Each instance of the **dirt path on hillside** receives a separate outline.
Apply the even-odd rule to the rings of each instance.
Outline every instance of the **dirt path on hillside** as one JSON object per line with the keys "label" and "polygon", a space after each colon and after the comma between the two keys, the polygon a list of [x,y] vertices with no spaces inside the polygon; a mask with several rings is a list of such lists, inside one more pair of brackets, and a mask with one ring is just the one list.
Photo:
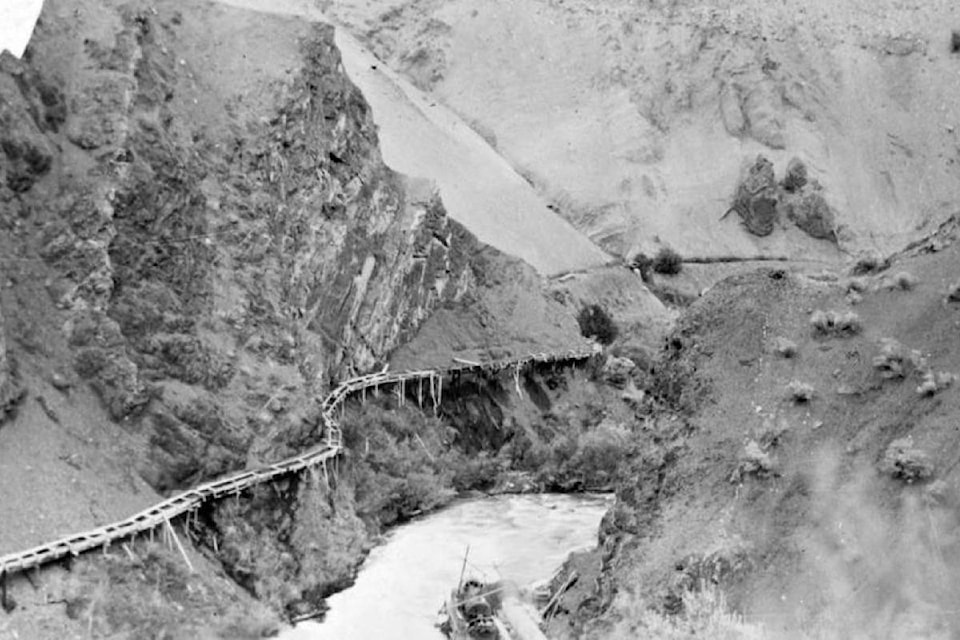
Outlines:
{"label": "dirt path on hillside", "polygon": [[[370,104],[377,124],[384,161],[391,167],[404,174],[431,179],[438,184],[448,214],[467,228],[482,241],[508,254],[519,257],[547,276],[599,266],[611,258],[564,219],[552,212],[533,188],[481,137],[448,108],[430,98],[388,69],[349,34],[338,29],[337,39],[346,71]],[[297,15],[312,20],[327,20],[326,16],[308,2],[300,0],[221,0],[223,4],[276,14]]]}

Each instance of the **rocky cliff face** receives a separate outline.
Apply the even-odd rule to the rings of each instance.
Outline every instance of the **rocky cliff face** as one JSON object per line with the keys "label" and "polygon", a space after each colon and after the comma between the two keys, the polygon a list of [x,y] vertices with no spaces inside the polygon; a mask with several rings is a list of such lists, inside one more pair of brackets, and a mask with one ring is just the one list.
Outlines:
{"label": "rocky cliff face", "polygon": [[[432,185],[404,179],[382,164],[369,108],[342,71],[331,27],[288,23],[283,68],[265,53],[254,73],[228,68],[236,52],[195,38],[216,19],[250,30],[256,18],[226,9],[205,6],[185,16],[175,5],[94,8],[78,2],[48,7],[25,61],[4,60],[1,153],[5,223],[17,232],[21,260],[42,260],[49,272],[45,285],[62,315],[57,319],[71,344],[76,371],[95,388],[113,419],[135,423],[147,442],[141,473],[157,488],[177,487],[238,467],[307,436],[315,421],[311,400],[333,380],[376,367],[439,306],[457,302],[476,285],[471,263],[477,242],[447,217]],[[77,13],[72,25],[59,19],[69,8]]]}

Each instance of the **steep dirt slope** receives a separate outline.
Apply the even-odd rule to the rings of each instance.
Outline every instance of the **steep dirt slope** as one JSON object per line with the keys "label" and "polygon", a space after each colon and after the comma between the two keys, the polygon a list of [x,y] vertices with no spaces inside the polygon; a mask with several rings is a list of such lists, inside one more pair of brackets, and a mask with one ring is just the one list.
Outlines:
{"label": "steep dirt slope", "polygon": [[[940,374],[960,372],[956,340],[960,306],[947,295],[955,289],[960,256],[955,222],[934,239],[909,252],[883,273],[856,277],[816,276],[771,269],[724,280],[683,315],[658,360],[645,427],[647,444],[639,447],[618,491],[618,501],[601,534],[605,572],[600,606],[580,610],[581,621],[602,610],[599,619],[586,623],[587,637],[607,637],[613,628],[639,630],[644,607],[679,612],[684,591],[721,586],[730,605],[766,628],[766,637],[954,637],[958,629],[953,605],[960,586],[956,555],[960,444],[955,424],[960,407],[956,386]],[[858,314],[824,333],[811,325],[811,314],[818,310]],[[940,390],[923,388],[927,371],[941,376]]]}
{"label": "steep dirt slope", "polygon": [[[370,103],[379,132],[385,162],[392,168],[408,175],[426,177],[437,183],[448,213],[482,241],[508,254],[521,258],[545,276],[602,265],[611,259],[547,207],[547,202],[481,137],[449,110],[390,70],[346,32],[338,31],[337,44],[342,53],[345,70]],[[311,20],[324,20],[327,16],[311,3],[301,1],[223,0],[228,4],[276,14],[295,15]]]}
{"label": "steep dirt slope", "polygon": [[956,199],[960,79],[949,47],[950,23],[958,19],[956,4],[943,0],[931,2],[715,2],[541,1],[520,3],[501,0],[485,3],[412,0],[384,4],[349,1],[330,3],[328,10],[367,42],[377,55],[464,117],[579,228],[612,253],[623,255],[668,244],[686,255],[752,255],[757,253],[837,259],[832,243],[810,239],[787,223],[765,239],[750,236],[737,225],[735,216],[719,220],[729,206],[742,166],[762,152],[774,162],[779,178],[794,155],[804,160],[836,212],[842,246],[851,252],[866,247],[896,250],[902,238],[931,231],[945,218],[940,203]]}

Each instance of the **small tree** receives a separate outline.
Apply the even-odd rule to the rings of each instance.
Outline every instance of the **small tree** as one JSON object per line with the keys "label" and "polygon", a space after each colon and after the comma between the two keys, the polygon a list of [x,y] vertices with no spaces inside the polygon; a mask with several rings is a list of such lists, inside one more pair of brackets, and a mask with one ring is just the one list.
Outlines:
{"label": "small tree", "polygon": [[657,254],[653,261],[653,270],[657,273],[667,275],[675,275],[680,273],[683,265],[681,256],[669,247],[663,247]]}
{"label": "small tree", "polygon": [[643,253],[640,253],[635,256],[631,262],[631,268],[638,270],[643,281],[648,282],[650,278],[650,270],[653,264],[653,259]]}
{"label": "small tree", "polygon": [[607,345],[611,344],[616,338],[619,332],[618,328],[613,320],[603,308],[596,304],[585,306],[578,315],[578,322],[580,326],[581,334],[586,337],[595,339],[602,344]]}

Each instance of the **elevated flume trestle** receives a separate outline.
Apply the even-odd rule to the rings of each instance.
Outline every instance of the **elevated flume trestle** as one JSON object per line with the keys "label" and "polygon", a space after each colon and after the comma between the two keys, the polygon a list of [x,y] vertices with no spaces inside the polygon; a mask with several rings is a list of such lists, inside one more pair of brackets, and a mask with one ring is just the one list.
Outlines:
{"label": "elevated flume trestle", "polygon": [[341,453],[342,445],[337,410],[348,397],[391,386],[402,400],[408,382],[416,382],[421,405],[425,393],[429,393],[428,399],[438,406],[442,395],[443,377],[464,372],[498,372],[512,368],[519,392],[519,375],[522,368],[533,363],[560,363],[586,360],[597,353],[597,348],[555,352],[547,352],[481,363],[459,360],[453,366],[436,369],[368,374],[350,379],[338,385],[321,402],[323,438],[319,444],[299,454],[266,466],[233,474],[207,482],[177,494],[123,520],[67,536],[29,549],[0,556],[0,578],[46,564],[67,556],[73,556],[117,542],[164,526],[174,535],[170,522],[180,516],[193,514],[207,501],[238,494],[247,488],[270,481],[278,477],[321,466],[326,470],[326,463]]}

